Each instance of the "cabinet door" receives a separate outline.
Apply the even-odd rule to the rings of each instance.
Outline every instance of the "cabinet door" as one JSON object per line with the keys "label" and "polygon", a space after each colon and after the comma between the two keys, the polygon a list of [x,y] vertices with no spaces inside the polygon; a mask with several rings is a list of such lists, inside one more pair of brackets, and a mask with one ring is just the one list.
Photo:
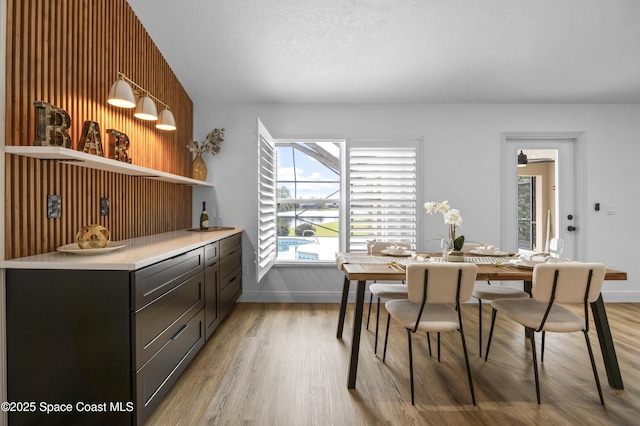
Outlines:
{"label": "cabinet door", "polygon": [[7,306],[6,327],[7,357],[7,397],[9,401],[30,402],[73,403],[74,413],[61,412],[47,413],[39,410],[8,413],[10,425],[47,425],[79,424],[94,425],[119,425],[132,423],[132,413],[125,411],[77,412],[74,405],[80,401],[88,403],[115,403],[130,404],[133,400],[131,380],[131,357],[129,308],[130,304],[129,271],[7,270],[6,302]]}
{"label": "cabinet door", "polygon": [[219,243],[217,240],[216,242],[209,244],[205,246],[205,267],[211,266],[219,260]]}
{"label": "cabinet door", "polygon": [[219,285],[219,264],[215,262],[215,264],[205,269],[205,327],[206,331],[205,335],[207,339],[210,337],[213,332],[218,326],[220,322],[218,293]]}

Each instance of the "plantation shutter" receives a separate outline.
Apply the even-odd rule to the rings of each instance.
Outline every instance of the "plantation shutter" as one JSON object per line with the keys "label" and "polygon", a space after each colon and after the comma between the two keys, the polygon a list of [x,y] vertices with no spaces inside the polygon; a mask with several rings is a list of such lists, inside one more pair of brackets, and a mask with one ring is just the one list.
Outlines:
{"label": "plantation shutter", "polygon": [[258,166],[258,218],[256,266],[256,281],[260,282],[273,265],[275,260],[277,251],[276,202],[276,171],[275,144],[273,138],[258,118],[258,149],[259,153]]}
{"label": "plantation shutter", "polygon": [[417,141],[408,141],[404,143],[383,142],[376,144],[364,141],[359,143],[351,143],[349,149],[349,238],[348,251],[366,251],[366,234],[373,234],[377,236],[378,241],[410,242],[415,249],[417,230]]}

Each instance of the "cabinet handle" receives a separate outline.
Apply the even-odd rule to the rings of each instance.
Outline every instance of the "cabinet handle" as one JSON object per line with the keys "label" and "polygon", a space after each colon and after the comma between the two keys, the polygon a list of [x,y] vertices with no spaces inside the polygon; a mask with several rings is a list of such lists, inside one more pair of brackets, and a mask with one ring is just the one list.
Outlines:
{"label": "cabinet handle", "polygon": [[188,327],[188,323],[186,323],[169,339],[172,340],[177,340],[177,339]]}

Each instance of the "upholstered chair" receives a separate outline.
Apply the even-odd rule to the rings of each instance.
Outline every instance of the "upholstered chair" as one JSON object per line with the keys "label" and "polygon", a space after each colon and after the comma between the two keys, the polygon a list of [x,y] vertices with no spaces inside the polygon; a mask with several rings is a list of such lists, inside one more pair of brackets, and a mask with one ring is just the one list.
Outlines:
{"label": "upholstered chair", "polygon": [[[589,306],[599,298],[606,271],[605,265],[596,263],[565,262],[567,263],[548,263],[536,265],[533,270],[532,285],[532,298],[524,299],[501,299],[492,301],[492,322],[485,357],[487,361],[496,318],[498,312],[524,326],[530,339],[536,390],[537,401],[540,405],[540,387],[534,332],[547,332],[564,333],[581,331],[584,335],[601,404],[604,405],[604,400],[589,337]],[[560,304],[581,304],[583,315],[578,314]]]}
{"label": "upholstered chair", "polygon": [[[369,329],[369,325],[371,313],[371,310],[374,294],[377,298],[377,304],[376,323],[374,347],[374,353],[377,354],[378,336],[379,325],[380,303],[381,299],[405,299],[408,297],[406,287],[403,280],[399,283],[393,283],[387,282],[381,283],[375,282],[369,286],[370,298],[367,319],[367,330]],[[376,242],[372,249],[372,255],[383,255],[382,251],[391,245],[405,247],[408,251],[411,247],[410,243],[389,242]]]}
{"label": "upholstered chair", "polygon": [[465,339],[460,303],[470,299],[477,273],[477,265],[469,263],[462,263],[426,262],[409,264],[407,268],[407,286],[408,300],[391,300],[386,302],[385,306],[388,312],[388,317],[383,356],[385,362],[390,322],[392,318],[404,327],[407,333],[410,372],[411,400],[413,405],[415,401],[414,391],[412,335],[418,332],[438,332],[438,342],[440,333],[445,332],[460,332],[472,401],[476,405],[472,378]]}

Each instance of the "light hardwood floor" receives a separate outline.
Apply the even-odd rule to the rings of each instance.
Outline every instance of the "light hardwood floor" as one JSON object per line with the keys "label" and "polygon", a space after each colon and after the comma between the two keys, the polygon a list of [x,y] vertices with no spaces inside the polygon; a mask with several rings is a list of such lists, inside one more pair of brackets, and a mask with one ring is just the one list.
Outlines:
{"label": "light hardwood floor", "polygon": [[[606,306],[625,387],[621,392],[608,386],[594,328],[591,335],[606,406],[600,405],[582,333],[548,334],[544,362],[540,370],[542,405],[536,404],[530,346],[524,339],[521,327],[499,316],[488,363],[478,356],[476,303],[462,306],[477,401],[476,408],[471,403],[459,333],[450,333],[442,335],[442,361],[428,355],[425,335],[414,337],[416,396],[415,407],[410,402],[406,331],[392,323],[386,363],[382,363],[382,332],[378,357],[373,353],[374,327],[363,330],[356,390],[346,389],[354,305],[349,305],[343,340],[336,339],[338,304],[264,304],[240,303],[214,334],[149,420],[148,425],[369,425],[375,424],[456,425],[477,425],[640,425],[640,304],[610,304]],[[489,307],[485,306],[485,329],[489,324]],[[387,322],[385,312],[381,317],[381,332]]]}

